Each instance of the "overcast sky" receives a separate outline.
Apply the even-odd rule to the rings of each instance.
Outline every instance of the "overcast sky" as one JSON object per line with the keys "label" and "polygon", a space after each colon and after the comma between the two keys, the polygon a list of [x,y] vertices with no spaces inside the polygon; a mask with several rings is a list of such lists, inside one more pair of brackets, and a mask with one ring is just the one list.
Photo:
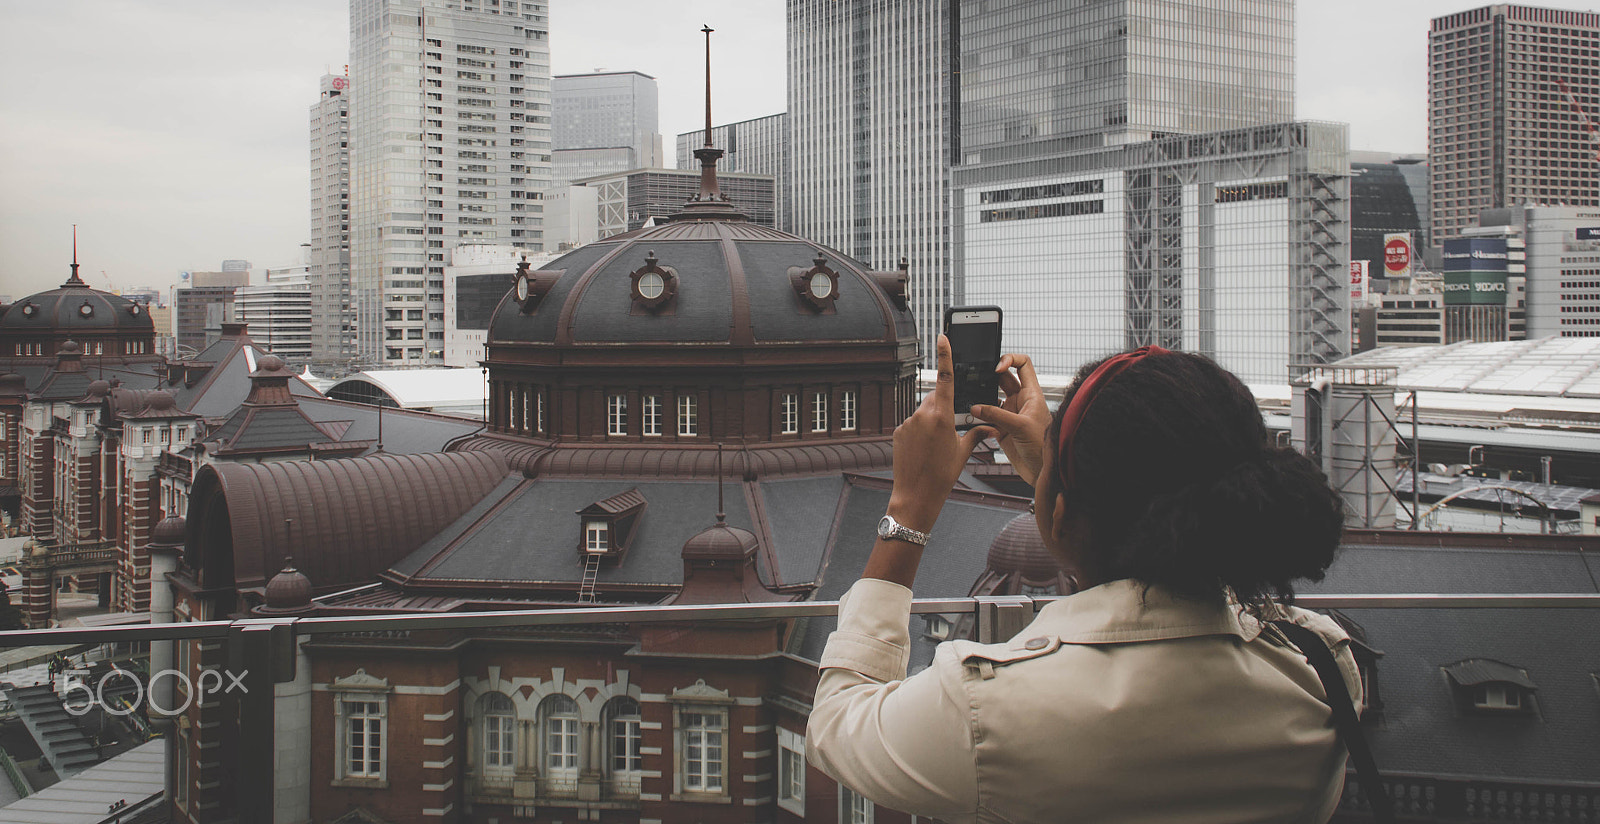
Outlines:
{"label": "overcast sky", "polygon": [[[215,270],[225,258],[245,258],[258,267],[294,264],[308,235],[308,107],[317,99],[321,74],[342,71],[348,52],[348,4],[339,0],[94,0],[75,2],[0,0],[0,148],[0,294],[15,298],[57,285],[68,276],[72,223],[78,224],[84,277],[96,288],[171,285],[182,270]],[[703,116],[703,22],[714,27],[715,120],[723,123],[776,113],[786,109],[784,2],[773,0],[551,0],[552,71],[638,70],[659,78],[663,144],[672,165],[676,134],[698,128]],[[1469,0],[1347,0],[1298,4],[1298,118],[1350,122],[1353,148],[1422,153],[1426,147],[1426,34],[1430,18],[1480,5]],[[1597,0],[1553,0],[1539,5],[1580,10],[1596,9]]]}

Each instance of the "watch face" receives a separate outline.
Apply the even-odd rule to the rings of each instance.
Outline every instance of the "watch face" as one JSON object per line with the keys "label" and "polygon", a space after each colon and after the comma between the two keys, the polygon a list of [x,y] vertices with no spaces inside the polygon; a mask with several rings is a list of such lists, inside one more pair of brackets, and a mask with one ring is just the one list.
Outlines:
{"label": "watch face", "polygon": [[887,538],[893,533],[894,522],[890,516],[886,515],[880,519],[877,529],[877,533],[879,537]]}
{"label": "watch face", "polygon": [[638,282],[638,289],[641,296],[646,299],[653,300],[661,296],[664,291],[665,282],[661,275],[654,272],[648,272],[641,276]]}
{"label": "watch face", "polygon": [[810,281],[810,288],[812,295],[818,298],[827,298],[832,294],[833,288],[833,284],[831,278],[825,273],[819,272],[812,275]]}
{"label": "watch face", "polygon": [[524,277],[518,277],[515,284],[516,298],[519,302],[527,300],[529,293],[529,287],[528,278]]}

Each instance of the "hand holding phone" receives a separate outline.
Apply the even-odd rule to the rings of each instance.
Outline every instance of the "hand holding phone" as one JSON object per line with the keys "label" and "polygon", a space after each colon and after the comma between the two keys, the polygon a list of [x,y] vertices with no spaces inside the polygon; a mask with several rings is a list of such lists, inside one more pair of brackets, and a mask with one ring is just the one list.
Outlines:
{"label": "hand holding phone", "polygon": [[945,333],[949,340],[952,354],[954,382],[954,422],[957,429],[968,429],[983,423],[969,414],[974,405],[998,405],[999,376],[996,371],[1001,355],[1001,308],[992,306],[953,306],[945,310]]}

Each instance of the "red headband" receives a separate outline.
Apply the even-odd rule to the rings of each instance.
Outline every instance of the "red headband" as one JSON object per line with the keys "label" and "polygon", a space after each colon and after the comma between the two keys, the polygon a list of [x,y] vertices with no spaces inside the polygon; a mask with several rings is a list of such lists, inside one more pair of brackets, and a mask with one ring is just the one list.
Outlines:
{"label": "red headband", "polygon": [[1062,419],[1059,432],[1057,472],[1064,492],[1073,488],[1072,442],[1085,415],[1097,394],[1115,377],[1131,365],[1149,355],[1169,353],[1167,349],[1151,345],[1110,357],[1098,367],[1079,385]]}

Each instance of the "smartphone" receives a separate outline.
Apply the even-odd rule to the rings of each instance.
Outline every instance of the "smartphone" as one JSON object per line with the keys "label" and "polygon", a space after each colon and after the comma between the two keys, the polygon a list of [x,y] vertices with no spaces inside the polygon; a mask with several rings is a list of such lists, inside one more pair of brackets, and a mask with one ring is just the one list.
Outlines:
{"label": "smartphone", "polygon": [[995,371],[1001,356],[1001,309],[997,306],[953,306],[946,309],[944,315],[944,331],[951,344],[954,379],[954,416],[956,429],[968,429],[981,423],[968,412],[975,405],[998,405],[999,376]]}

